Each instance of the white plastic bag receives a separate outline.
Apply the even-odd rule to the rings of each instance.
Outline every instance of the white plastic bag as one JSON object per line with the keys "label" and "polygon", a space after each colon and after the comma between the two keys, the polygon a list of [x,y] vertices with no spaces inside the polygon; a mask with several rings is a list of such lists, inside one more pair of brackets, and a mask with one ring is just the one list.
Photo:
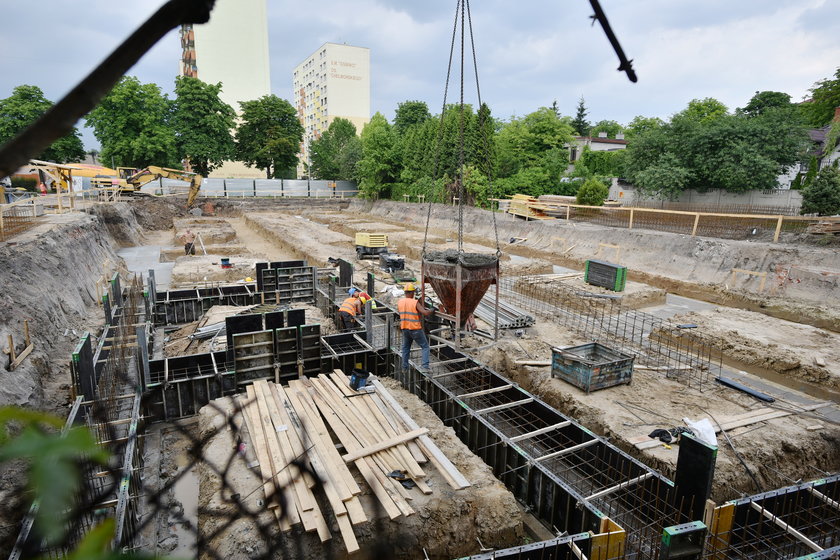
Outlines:
{"label": "white plastic bag", "polygon": [[683,420],[688,428],[689,427],[700,440],[710,445],[717,446],[716,434],[713,426],[711,422],[708,418],[704,418],[695,422],[690,420],[687,418],[683,418]]}

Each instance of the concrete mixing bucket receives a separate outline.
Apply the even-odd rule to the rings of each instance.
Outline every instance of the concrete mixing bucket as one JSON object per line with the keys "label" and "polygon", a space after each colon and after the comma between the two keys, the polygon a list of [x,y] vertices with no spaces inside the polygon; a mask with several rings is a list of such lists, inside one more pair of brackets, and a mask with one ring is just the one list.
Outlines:
{"label": "concrete mixing bucket", "polygon": [[463,326],[468,317],[475,309],[491,284],[496,281],[498,270],[498,258],[494,255],[467,253],[459,255],[453,251],[433,252],[423,259],[424,279],[431,284],[441,303],[444,312],[452,316],[456,316],[458,292],[457,288],[459,263],[461,270],[461,285],[460,326]]}

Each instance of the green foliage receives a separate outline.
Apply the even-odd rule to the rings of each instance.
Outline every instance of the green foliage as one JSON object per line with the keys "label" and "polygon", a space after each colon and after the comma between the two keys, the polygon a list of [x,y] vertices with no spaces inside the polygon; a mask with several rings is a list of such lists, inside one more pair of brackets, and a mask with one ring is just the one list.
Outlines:
{"label": "green foliage", "polygon": [[[581,167],[585,168],[588,174],[616,177],[621,175],[625,150],[609,151],[594,151],[585,145],[582,155],[575,163],[575,168]],[[582,174],[578,176],[589,176]]]}
{"label": "green foliage", "polygon": [[712,99],[692,101],[686,110],[674,116],[670,123],[643,131],[630,142],[624,162],[624,176],[648,196],[675,197],[684,189],[722,189],[732,192],[743,192],[754,189],[771,189],[777,187],[777,177],[798,161],[802,152],[807,145],[807,135],[796,113],[788,108],[768,107],[753,115],[744,114],[730,115],[722,104]]}
{"label": "green foliage", "polygon": [[332,121],[329,127],[320,137],[311,143],[310,147],[312,176],[325,179],[334,179],[351,180],[354,175],[356,163],[361,156],[360,142],[356,135],[356,128],[349,120],[339,117]]}
{"label": "green foliage", "polygon": [[737,109],[737,113],[749,116],[759,116],[765,113],[769,110],[778,109],[788,109],[792,107],[791,99],[790,95],[782,92],[766,91],[756,92],[745,107],[741,109]]}
{"label": "green foliage", "polygon": [[79,463],[83,458],[104,464],[108,461],[108,453],[99,447],[90,431],[85,428],[71,428],[63,437],[55,430],[65,424],[62,420],[51,415],[10,406],[0,407],[0,463],[21,458],[29,462],[28,479],[29,488],[41,503],[36,518],[36,526],[42,537],[50,543],[58,542],[64,534],[67,515],[72,508],[73,499],[81,479]]}
{"label": "green foliage", "polygon": [[204,177],[211,171],[233,157],[235,145],[230,131],[235,127],[235,111],[218,97],[222,87],[222,83],[208,84],[196,78],[180,76],[175,81],[175,93],[177,97],[172,106],[171,124],[175,132],[178,156],[189,161],[193,171]]}
{"label": "green foliage", "polygon": [[362,157],[357,164],[357,176],[360,182],[359,187],[360,195],[367,198],[389,197],[391,186],[397,182],[399,171],[398,162],[399,162],[396,144],[396,136],[391,126],[382,114],[377,112],[365,126],[361,133]]}
{"label": "green foliage", "polygon": [[803,177],[801,173],[797,173],[796,177],[795,177],[791,183],[790,188],[792,190],[801,190],[803,185]]}
{"label": "green foliage", "polygon": [[586,120],[587,110],[584,103],[584,99],[581,95],[576,111],[575,117],[570,123],[573,130],[578,136],[587,136],[590,132],[590,123]]}
{"label": "green foliage", "polygon": [[829,78],[816,82],[809,91],[811,99],[801,105],[804,114],[809,124],[814,127],[821,127],[831,122],[835,112],[835,108],[840,106],[840,66],[835,70],[834,79]]}
{"label": "green foliage", "polygon": [[295,109],[289,102],[274,95],[266,95],[256,100],[240,102],[241,110],[241,121],[237,129],[235,138],[236,144],[235,152],[238,159],[250,166],[265,170],[267,178],[278,178],[287,170],[295,165],[303,136],[304,130],[298,119]]}
{"label": "green foliage", "polygon": [[801,188],[804,189],[810,186],[814,181],[817,175],[819,166],[818,162],[817,157],[812,155],[809,161],[808,169],[803,180],[802,179]]}
{"label": "green foliage", "polygon": [[647,132],[659,129],[665,126],[665,122],[661,119],[657,117],[651,117],[635,116],[624,129],[625,138],[629,141]]}
{"label": "green foliage", "polygon": [[94,129],[94,134],[102,146],[100,157],[102,161],[119,166],[141,168],[151,165],[174,167],[179,161],[175,133],[170,122],[172,104],[156,84],[143,84],[135,77],[126,76],[122,78],[92,111],[86,117],[86,124]]}
{"label": "green foliage", "polygon": [[464,187],[467,196],[465,201],[469,204],[482,207],[489,207],[489,198],[494,198],[491,192],[491,187],[489,179],[475,166],[469,165],[464,167]]}
{"label": "green foliage", "polygon": [[822,170],[812,184],[803,188],[801,192],[803,197],[801,210],[801,214],[817,214],[821,216],[827,216],[840,214],[840,170],[833,166],[829,166]]}
{"label": "green foliage", "polygon": [[609,189],[599,180],[592,178],[586,180],[577,192],[577,203],[581,205],[594,206],[602,206],[609,193]]}
{"label": "green foliage", "polygon": [[[0,145],[11,139],[35,121],[54,104],[46,99],[40,88],[30,85],[22,85],[14,88],[11,96],[0,100]],[[73,128],[71,133],[57,140],[49,148],[34,158],[62,163],[81,161],[86,155],[77,129]]]}
{"label": "green foliage", "polygon": [[421,125],[430,119],[431,117],[427,104],[421,101],[406,101],[399,104],[395,112],[394,124],[394,128],[397,134],[402,135],[411,128]]}
{"label": "green foliage", "polygon": [[635,183],[642,193],[660,198],[675,198],[689,186],[691,177],[690,171],[681,165],[676,156],[670,153],[665,153],[653,164],[636,174]]}
{"label": "green foliage", "polygon": [[605,132],[608,138],[615,138],[618,133],[622,132],[622,127],[618,122],[611,120],[602,120],[591,127],[590,136],[597,137],[600,132]]}
{"label": "green foliage", "polygon": [[39,180],[28,177],[14,176],[10,178],[12,188],[22,188],[28,191],[34,192]]}
{"label": "green foliage", "polygon": [[713,98],[706,98],[702,99],[694,99],[690,101],[686,109],[674,115],[672,121],[683,119],[691,122],[700,123],[707,123],[728,115],[728,109],[723,103]]}

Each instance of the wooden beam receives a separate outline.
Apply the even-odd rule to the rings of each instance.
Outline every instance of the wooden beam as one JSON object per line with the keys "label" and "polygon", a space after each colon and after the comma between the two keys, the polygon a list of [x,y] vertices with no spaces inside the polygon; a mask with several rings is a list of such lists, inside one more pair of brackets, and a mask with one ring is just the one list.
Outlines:
{"label": "wooden beam", "polygon": [[31,353],[35,346],[31,344],[25,348],[11,363],[8,370],[12,371]]}
{"label": "wooden beam", "polygon": [[653,476],[653,472],[647,472],[647,473],[626,481],[607,488],[584,498],[585,501],[596,499],[605,496],[643,481]]}
{"label": "wooden beam", "polygon": [[504,386],[495,387],[483,390],[457,395],[457,398],[462,399],[494,393],[503,391],[513,387],[512,383]]}
{"label": "wooden beam", "polygon": [[[426,452],[432,462],[441,473],[446,473],[454,484],[449,484],[457,489],[469,487],[472,484],[463,476],[446,456],[431,439],[428,435],[424,435],[419,438],[420,445]],[[377,388],[377,393],[394,411],[397,416],[411,429],[418,429],[419,426],[378,380],[373,379],[372,384]]]}
{"label": "wooden beam", "polygon": [[790,525],[779,518],[771,512],[755,502],[751,501],[750,506],[755,510],[771,521],[784,531],[798,540],[815,552],[819,552],[823,551],[823,548],[816,544]]}
{"label": "wooden beam", "polygon": [[509,438],[511,442],[517,442],[525,439],[529,439],[536,436],[554,431],[561,428],[571,425],[571,421],[566,421],[562,422],[523,434]]}
{"label": "wooden beam", "polygon": [[373,454],[417,438],[420,436],[428,433],[428,428],[420,428],[388,439],[377,443],[369,447],[365,447],[344,456],[343,459],[347,464],[356,460]]}
{"label": "wooden beam", "polygon": [[484,414],[501,410],[513,407],[530,403],[534,401],[534,397],[530,397],[524,399],[494,406],[488,407],[483,409],[475,410],[475,414]]}
{"label": "wooden beam", "polygon": [[840,503],[833,500],[823,494],[812,487],[808,487],[807,489],[809,493],[810,493],[814,496],[828,505],[836,509],[840,510]]}
{"label": "wooden beam", "polygon": [[598,443],[600,441],[597,439],[592,439],[577,445],[567,448],[556,451],[540,457],[534,458],[534,461],[539,462],[547,460],[571,453]]}

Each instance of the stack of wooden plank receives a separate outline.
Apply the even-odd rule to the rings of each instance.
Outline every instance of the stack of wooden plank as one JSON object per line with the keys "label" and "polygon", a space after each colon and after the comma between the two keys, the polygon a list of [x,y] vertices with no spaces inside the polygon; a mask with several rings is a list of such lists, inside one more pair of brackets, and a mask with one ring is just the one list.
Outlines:
{"label": "stack of wooden plank", "polygon": [[507,212],[515,215],[529,219],[535,219],[544,220],[553,219],[553,217],[546,214],[544,210],[544,206],[535,198],[530,197],[526,195],[517,194],[512,197],[508,207]]}
{"label": "stack of wooden plank", "polygon": [[[371,517],[364,510],[358,497],[362,492],[350,469],[351,464],[360,473],[390,519],[413,514],[412,491],[405,488],[400,480],[411,479],[417,490],[425,494],[432,493],[421,464],[432,463],[451,486],[457,490],[470,485],[427,435],[427,429],[418,427],[381,384],[373,380],[374,392],[357,392],[350,388],[348,379],[340,370],[331,374],[291,381],[287,387],[261,380],[247,387],[247,398],[240,397],[246,424],[259,465],[268,507],[272,509],[284,531],[301,522],[306,531],[316,531],[322,542],[331,537],[325,518],[313,493],[317,481],[307,473],[300,472],[291,462],[299,461],[309,465],[322,483],[323,491],[349,554],[360,549],[351,526],[366,522]],[[281,493],[287,506],[285,516],[278,507]],[[344,447],[343,457],[337,449],[334,438]]]}
{"label": "stack of wooden plank", "polygon": [[834,220],[823,220],[808,225],[806,231],[813,234],[840,234],[840,221]]}

